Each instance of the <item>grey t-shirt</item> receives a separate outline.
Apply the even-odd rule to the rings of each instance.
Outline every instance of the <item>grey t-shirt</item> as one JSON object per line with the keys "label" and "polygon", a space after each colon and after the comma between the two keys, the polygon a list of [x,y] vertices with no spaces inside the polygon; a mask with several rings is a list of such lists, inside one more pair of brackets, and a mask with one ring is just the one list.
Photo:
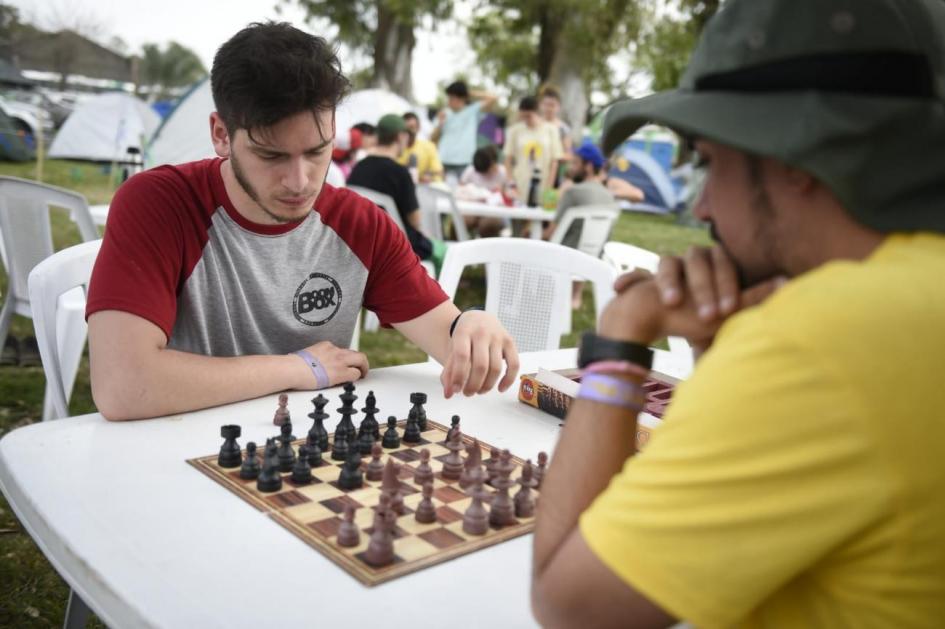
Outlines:
{"label": "grey t-shirt", "polygon": [[[566,210],[573,207],[588,205],[615,205],[615,200],[611,192],[597,180],[586,180],[568,188],[559,199],[555,216],[555,223],[560,224]],[[583,221],[577,219],[571,226],[565,235],[562,244],[573,248],[577,247]]]}

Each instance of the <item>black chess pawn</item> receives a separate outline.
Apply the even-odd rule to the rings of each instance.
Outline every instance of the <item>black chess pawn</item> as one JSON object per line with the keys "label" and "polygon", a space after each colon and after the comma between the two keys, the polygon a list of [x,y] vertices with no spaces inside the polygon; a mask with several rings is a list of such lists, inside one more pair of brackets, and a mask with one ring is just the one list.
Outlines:
{"label": "black chess pawn", "polygon": [[296,440],[296,436],[292,434],[292,425],[289,420],[280,427],[280,435],[275,438],[277,439],[284,438],[291,442],[292,441]]}
{"label": "black chess pawn", "polygon": [[382,444],[383,448],[390,449],[399,448],[401,440],[396,425],[397,421],[394,416],[389,416],[387,423],[387,428],[383,436]]}
{"label": "black chess pawn", "polygon": [[240,470],[240,478],[247,480],[254,480],[259,476],[261,468],[257,455],[257,447],[255,442],[248,442],[246,449],[246,456],[242,463]]}
{"label": "black chess pawn", "polygon": [[[358,434],[359,440],[363,435],[363,431],[370,430],[373,436],[374,440],[380,440],[379,425],[375,417],[380,412],[376,405],[376,400],[373,391],[369,391],[366,401],[366,406],[361,409],[365,416],[360,425]],[[362,455],[367,453],[362,450]]]}
{"label": "black chess pawn", "polygon": [[352,448],[341,470],[338,480],[338,486],[342,489],[346,490],[357,489],[363,486],[363,474],[361,470],[361,457],[360,452],[356,449]]}
{"label": "black chess pawn", "polygon": [[242,455],[240,447],[236,439],[240,437],[242,428],[238,425],[225,425],[221,427],[221,435],[224,439],[217,460],[219,466],[225,468],[230,468],[239,467],[242,462]]}
{"label": "black chess pawn", "polygon": [[408,414],[408,417],[402,439],[403,443],[413,444],[420,443],[422,439],[418,420],[415,412],[411,410]]}
{"label": "black chess pawn", "polygon": [[299,454],[293,466],[291,478],[297,484],[307,484],[312,482],[312,473],[309,461],[309,448],[303,443],[299,449]]}
{"label": "black chess pawn", "polygon": [[323,452],[327,451],[329,446],[328,439],[328,433],[324,426],[324,420],[330,416],[324,412],[324,408],[327,404],[329,400],[320,394],[311,400],[314,407],[314,411],[307,416],[313,420],[313,427],[308,431],[307,442],[309,446],[318,445],[319,449]]}
{"label": "black chess pawn", "polygon": [[268,439],[264,453],[264,459],[261,471],[257,479],[257,489],[262,492],[274,492],[282,489],[282,478],[278,470],[277,449],[274,441]]}
{"label": "black chess pawn", "polygon": [[[306,444],[308,455],[308,462],[311,468],[320,466],[323,462],[322,455],[322,451],[317,442],[311,444]],[[301,453],[301,446],[300,451]]]}
{"label": "black chess pawn", "polygon": [[420,392],[415,392],[410,394],[410,401],[413,405],[411,410],[415,412],[421,433],[422,432],[427,430],[427,417],[426,412],[423,406],[427,401],[427,394]]}
{"label": "black chess pawn", "polygon": [[278,467],[280,472],[290,472],[296,460],[296,455],[291,443],[293,438],[291,435],[292,428],[291,423],[287,422],[281,428],[282,434],[278,439],[280,443],[277,454],[278,456]]}
{"label": "black chess pawn", "polygon": [[337,461],[342,461],[346,460],[351,449],[347,438],[346,431],[342,430],[342,431],[334,433],[332,442],[331,459]]}

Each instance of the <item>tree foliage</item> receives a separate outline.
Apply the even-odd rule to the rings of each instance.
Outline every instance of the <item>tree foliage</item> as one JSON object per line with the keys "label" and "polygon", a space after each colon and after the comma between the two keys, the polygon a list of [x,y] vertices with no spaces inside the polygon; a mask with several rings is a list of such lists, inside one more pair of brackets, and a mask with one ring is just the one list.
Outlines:
{"label": "tree foliage", "polygon": [[327,21],[337,29],[336,38],[353,50],[370,55],[373,60],[372,85],[389,89],[412,100],[412,80],[411,73],[412,55],[416,42],[414,31],[424,18],[431,18],[434,22],[451,17],[453,3],[449,0],[282,0],[288,4],[296,4],[305,10],[309,20]]}
{"label": "tree foliage", "polygon": [[207,71],[197,54],[190,49],[176,42],[170,41],[163,50],[156,44],[149,43],[142,46],[143,53],[140,66],[141,84],[155,87],[158,91],[158,100],[166,98],[170,89],[187,85],[207,76]]}
{"label": "tree foliage", "polygon": [[637,62],[653,76],[652,89],[658,91],[676,87],[701,33],[709,19],[718,11],[722,0],[675,0],[673,4],[680,17],[666,16],[652,24],[643,34],[637,53]]}
{"label": "tree foliage", "polygon": [[476,14],[469,26],[469,38],[483,71],[500,83],[509,85],[518,91],[532,90],[537,84],[553,79],[557,65],[565,58],[581,68],[581,73],[587,87],[610,87],[611,77],[606,61],[612,54],[631,45],[640,29],[643,2],[636,0],[480,0]]}

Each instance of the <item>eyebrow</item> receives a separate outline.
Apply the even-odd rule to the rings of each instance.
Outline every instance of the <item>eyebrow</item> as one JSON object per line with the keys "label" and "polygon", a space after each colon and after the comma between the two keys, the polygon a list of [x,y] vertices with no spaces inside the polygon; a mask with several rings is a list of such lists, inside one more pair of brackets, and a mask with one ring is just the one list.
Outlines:
{"label": "eyebrow", "polygon": [[[283,155],[288,154],[283,151],[278,150],[256,142],[250,139],[250,148],[255,151],[270,153],[276,155]],[[330,138],[313,147],[305,149],[304,153],[316,152],[325,148],[333,142],[334,138]]]}

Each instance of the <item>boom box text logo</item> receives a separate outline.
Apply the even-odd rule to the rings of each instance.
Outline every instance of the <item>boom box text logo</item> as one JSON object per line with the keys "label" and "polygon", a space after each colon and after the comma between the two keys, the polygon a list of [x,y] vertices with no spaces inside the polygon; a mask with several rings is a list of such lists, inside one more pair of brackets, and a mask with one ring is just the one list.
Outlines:
{"label": "boom box text logo", "polygon": [[311,326],[320,326],[331,320],[340,308],[342,297],[341,287],[335,279],[323,273],[313,272],[300,285],[296,291],[293,300],[293,314],[298,321]]}

